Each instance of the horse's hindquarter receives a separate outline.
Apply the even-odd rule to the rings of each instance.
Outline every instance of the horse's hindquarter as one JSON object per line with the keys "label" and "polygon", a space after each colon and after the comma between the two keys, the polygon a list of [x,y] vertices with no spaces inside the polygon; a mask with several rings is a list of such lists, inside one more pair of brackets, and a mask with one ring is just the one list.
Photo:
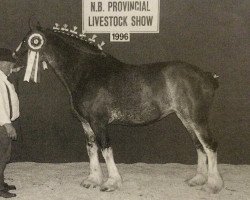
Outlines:
{"label": "horse's hindquarter", "polygon": [[162,70],[162,72],[164,75],[169,93],[169,97],[171,101],[171,107],[174,111],[178,112],[182,111],[190,113],[189,114],[193,113],[202,112],[206,114],[212,102],[215,89],[211,79],[210,75],[204,72],[197,67],[183,62],[171,62],[165,66]]}

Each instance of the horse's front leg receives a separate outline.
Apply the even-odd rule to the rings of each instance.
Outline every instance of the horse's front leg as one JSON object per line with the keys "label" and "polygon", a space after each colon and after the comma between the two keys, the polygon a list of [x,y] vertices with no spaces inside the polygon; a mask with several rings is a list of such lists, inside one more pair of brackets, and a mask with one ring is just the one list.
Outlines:
{"label": "horse's front leg", "polygon": [[114,160],[112,147],[110,146],[110,142],[109,137],[106,130],[106,124],[101,123],[103,122],[98,121],[98,122],[91,124],[95,133],[96,133],[97,141],[99,145],[101,148],[103,157],[104,157],[107,167],[108,173],[108,177],[107,181],[102,184],[100,190],[103,191],[113,191],[119,188],[122,184],[122,179],[119,173],[115,163]]}
{"label": "horse's front leg", "polygon": [[96,143],[96,138],[94,133],[89,124],[89,123],[85,122],[87,123],[82,123],[83,128],[85,132],[87,140],[86,144],[88,156],[89,156],[90,164],[90,172],[89,176],[80,184],[84,187],[87,188],[93,187],[93,188],[102,184],[103,180],[103,174],[100,165],[98,155],[98,147]]}

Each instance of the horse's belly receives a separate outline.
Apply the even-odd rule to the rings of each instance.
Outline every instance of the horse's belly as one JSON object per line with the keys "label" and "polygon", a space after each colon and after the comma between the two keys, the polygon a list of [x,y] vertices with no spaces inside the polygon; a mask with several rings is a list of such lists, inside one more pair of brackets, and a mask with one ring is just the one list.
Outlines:
{"label": "horse's belly", "polygon": [[138,106],[140,107],[135,107],[132,109],[113,109],[111,112],[111,114],[110,123],[123,124],[127,125],[132,124],[145,124],[159,119],[162,117],[162,113],[160,111],[157,106],[146,106],[142,107]]}
{"label": "horse's belly", "polygon": [[[138,72],[136,77],[134,81],[129,81],[126,83],[120,84],[116,84],[116,87],[112,89],[110,93],[111,95],[110,115],[112,116],[110,120],[112,122],[126,124],[143,124],[160,119],[167,113],[170,105],[169,104],[167,90],[164,77],[162,78],[159,73],[157,77],[152,75],[151,80],[145,75],[138,74]],[[127,75],[128,77],[131,75]]]}

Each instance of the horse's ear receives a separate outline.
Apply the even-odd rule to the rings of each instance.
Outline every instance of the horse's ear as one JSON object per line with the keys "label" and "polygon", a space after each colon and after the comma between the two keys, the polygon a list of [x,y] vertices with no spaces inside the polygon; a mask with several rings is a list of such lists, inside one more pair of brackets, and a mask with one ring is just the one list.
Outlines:
{"label": "horse's ear", "polygon": [[40,22],[33,16],[32,15],[29,19],[29,25],[30,31],[39,30],[43,29],[42,28]]}

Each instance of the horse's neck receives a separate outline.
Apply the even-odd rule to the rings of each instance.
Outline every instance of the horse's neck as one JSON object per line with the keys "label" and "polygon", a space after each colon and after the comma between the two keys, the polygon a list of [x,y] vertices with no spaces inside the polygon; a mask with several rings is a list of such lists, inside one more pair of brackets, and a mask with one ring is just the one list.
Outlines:
{"label": "horse's neck", "polygon": [[80,54],[78,55],[71,55],[73,54],[66,56],[64,55],[62,56],[59,51],[54,51],[53,56],[50,56],[49,61],[50,64],[54,69],[56,73],[70,92],[73,93],[75,90],[80,80],[86,76],[91,68],[91,64],[89,60],[85,59],[83,63],[83,59]]}
{"label": "horse's neck", "polygon": [[93,71],[100,67],[119,66],[124,65],[120,61],[107,54],[104,58],[101,54],[83,54],[77,51],[73,52],[74,48],[70,53],[64,51],[60,48],[56,46],[51,45],[49,49],[50,55],[51,64],[62,81],[67,88],[73,94],[77,89],[79,82],[83,83],[89,74]]}

